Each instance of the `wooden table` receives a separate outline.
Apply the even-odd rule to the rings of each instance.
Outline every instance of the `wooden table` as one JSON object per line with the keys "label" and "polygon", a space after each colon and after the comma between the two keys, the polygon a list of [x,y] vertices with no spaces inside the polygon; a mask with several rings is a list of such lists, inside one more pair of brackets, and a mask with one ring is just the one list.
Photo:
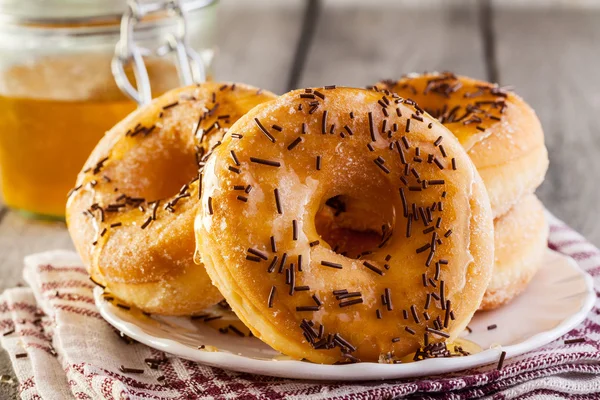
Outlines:
{"label": "wooden table", "polygon": [[[392,0],[373,1],[311,0],[268,1],[264,0],[222,0],[218,28],[219,53],[215,68],[217,79],[245,82],[280,93],[299,87],[332,84],[364,87],[383,78],[396,78],[407,72],[431,70],[448,70],[513,86],[536,110],[544,128],[551,162],[545,183],[537,190],[548,209],[600,246],[600,184],[600,128],[596,119],[600,112],[600,10],[590,2],[578,2],[579,7],[568,6],[568,1],[531,1],[526,8],[517,1],[489,0],[422,1]],[[21,282],[22,258],[29,253],[56,248],[73,248],[63,224],[26,220],[13,211],[0,206],[0,290]],[[0,353],[0,374],[11,373],[8,358]],[[0,398],[14,397],[14,389],[0,384]]]}

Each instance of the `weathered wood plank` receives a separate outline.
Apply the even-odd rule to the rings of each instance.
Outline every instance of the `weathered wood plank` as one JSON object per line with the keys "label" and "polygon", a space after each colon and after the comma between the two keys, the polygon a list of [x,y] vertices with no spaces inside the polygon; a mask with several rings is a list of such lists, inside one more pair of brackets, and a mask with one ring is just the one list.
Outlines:
{"label": "weathered wood plank", "polygon": [[74,249],[64,223],[56,222],[35,221],[24,218],[14,211],[8,211],[0,227],[0,292],[6,288],[15,286],[18,282],[23,282],[22,277],[23,259],[26,255],[37,252],[55,249]]}
{"label": "weathered wood plank", "polygon": [[306,4],[303,0],[275,1],[221,0],[217,29],[217,39],[218,51],[214,67],[216,79],[248,83],[278,93],[286,92],[286,86],[291,68],[297,43],[302,29],[302,18]]}
{"label": "weathered wood plank", "polygon": [[485,78],[484,55],[478,16],[479,9],[475,0],[463,0],[443,2],[429,0],[415,4],[388,1],[375,5],[371,2],[345,2],[337,0],[325,0],[316,31],[316,38],[305,62],[305,70],[299,86],[315,86],[333,84],[363,87],[384,78],[398,78],[402,73],[438,70],[448,70],[479,78]]}
{"label": "weathered wood plank", "polygon": [[597,183],[600,179],[600,128],[596,120],[600,112],[600,77],[597,72],[600,61],[600,9],[516,9],[504,6],[499,0],[492,9],[499,75],[502,84],[514,85],[516,92],[523,96],[537,111],[545,131],[550,160],[550,166],[545,182],[537,192],[549,209],[596,244],[600,246],[600,187]]}

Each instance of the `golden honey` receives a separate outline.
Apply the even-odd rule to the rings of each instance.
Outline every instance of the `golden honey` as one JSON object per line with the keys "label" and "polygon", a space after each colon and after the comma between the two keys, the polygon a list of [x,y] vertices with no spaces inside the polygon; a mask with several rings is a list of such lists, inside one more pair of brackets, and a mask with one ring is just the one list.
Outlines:
{"label": "golden honey", "polygon": [[[8,206],[34,215],[55,218],[64,218],[66,197],[86,159],[105,132],[135,109],[136,104],[125,97],[116,86],[110,73],[110,55],[93,55],[89,57],[64,57],[43,59],[32,65],[15,66],[0,74],[0,171],[4,201]],[[174,65],[166,61],[156,59],[147,61],[148,72],[153,86],[153,94],[157,95],[177,85],[177,76]]]}

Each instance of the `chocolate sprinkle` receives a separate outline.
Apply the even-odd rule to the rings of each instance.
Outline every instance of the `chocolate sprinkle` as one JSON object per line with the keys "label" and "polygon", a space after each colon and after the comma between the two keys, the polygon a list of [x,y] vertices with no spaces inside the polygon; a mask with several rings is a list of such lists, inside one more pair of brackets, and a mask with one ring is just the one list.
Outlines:
{"label": "chocolate sprinkle", "polygon": [[297,306],[296,309],[296,311],[317,311],[321,308],[318,306]]}
{"label": "chocolate sprinkle", "polygon": [[177,101],[173,102],[175,103],[171,103],[162,107],[163,110],[165,110],[176,106],[180,103]]}
{"label": "chocolate sprinkle", "polygon": [[372,112],[369,112],[368,115],[369,125],[371,140],[372,142],[376,141],[374,125],[373,120]]}
{"label": "chocolate sprinkle", "polygon": [[267,303],[268,303],[268,308],[272,308],[273,304],[273,299],[276,291],[276,287],[273,285],[270,291],[270,292]]}
{"label": "chocolate sprinkle", "polygon": [[277,210],[278,214],[282,215],[282,208],[280,200],[278,188],[274,189],[274,193],[276,205]]}
{"label": "chocolate sprinkle", "polygon": [[267,160],[254,157],[250,157],[250,161],[254,163],[270,166],[276,167],[280,167],[281,165],[281,163],[277,161]]}
{"label": "chocolate sprinkle", "polygon": [[341,264],[337,263],[335,263],[327,261],[321,261],[321,265],[332,268],[338,269],[342,269],[343,267]]}
{"label": "chocolate sprinkle", "polygon": [[240,163],[233,149],[232,151],[231,149],[230,154],[234,162],[237,166],[240,166]]}
{"label": "chocolate sprinkle", "polygon": [[278,273],[282,273],[283,269],[284,268],[287,261],[287,253],[283,253],[280,264],[278,271]]}
{"label": "chocolate sprinkle", "polygon": [[355,304],[359,304],[363,303],[363,299],[361,298],[357,299],[356,299],[344,301],[339,303],[339,307],[343,307],[350,306]]}
{"label": "chocolate sprinkle", "polygon": [[380,160],[379,162],[379,158],[374,160],[375,164],[387,174],[391,173],[390,172],[390,171]]}
{"label": "chocolate sprinkle", "polygon": [[411,313],[415,322],[415,323],[419,324],[420,322],[420,320],[417,313],[416,307],[415,305],[411,305],[410,309],[411,311]]}
{"label": "chocolate sprinkle", "polygon": [[439,330],[433,329],[429,327],[426,327],[426,331],[437,335],[445,338],[449,338],[450,336],[450,335],[446,333]]}
{"label": "chocolate sprinkle", "polygon": [[503,350],[498,361],[497,368],[497,370],[501,370],[503,366],[504,361],[506,356],[506,352],[504,351]]}
{"label": "chocolate sprinkle", "polygon": [[362,263],[364,264],[363,265],[372,271],[378,274],[378,275],[382,275],[384,274],[382,270],[378,268],[366,261]]}
{"label": "chocolate sprinkle", "polygon": [[318,306],[320,307],[322,304],[321,300],[320,300],[316,294],[314,294],[313,293],[312,298],[317,305]]}
{"label": "chocolate sprinkle", "polygon": [[393,309],[393,307],[391,299],[391,293],[389,288],[385,288],[384,290],[386,301],[386,303],[388,311],[392,311]]}
{"label": "chocolate sprinkle", "polygon": [[270,273],[272,273],[274,270],[278,260],[278,256],[274,256],[274,257],[270,265],[269,266],[267,271]]}
{"label": "chocolate sprinkle", "polygon": [[276,142],[275,138],[271,135],[261,123],[258,119],[259,118],[254,118],[254,120],[256,124],[264,135],[272,142],[274,143]]}
{"label": "chocolate sprinkle", "polygon": [[573,338],[575,339],[570,339],[564,340],[564,344],[571,344],[587,342],[585,338]]}
{"label": "chocolate sprinkle", "polygon": [[296,139],[287,146],[287,150],[291,150],[297,146],[298,144],[302,142],[302,138],[301,137],[297,137]]}
{"label": "chocolate sprinkle", "polygon": [[248,248],[247,252],[254,255],[259,257],[264,260],[268,260],[268,258],[267,254],[259,250],[252,248]]}
{"label": "chocolate sprinkle", "polygon": [[107,287],[101,284],[95,280],[94,279],[94,278],[90,276],[89,278],[92,283],[93,283],[97,286],[98,286],[103,289],[107,289],[105,288]]}
{"label": "chocolate sprinkle", "polygon": [[145,371],[141,369],[129,368],[122,365],[119,368],[120,371],[124,373],[143,374],[144,372]]}
{"label": "chocolate sprinkle", "polygon": [[425,251],[431,247],[431,244],[429,243],[426,244],[416,250],[417,255],[418,254]]}

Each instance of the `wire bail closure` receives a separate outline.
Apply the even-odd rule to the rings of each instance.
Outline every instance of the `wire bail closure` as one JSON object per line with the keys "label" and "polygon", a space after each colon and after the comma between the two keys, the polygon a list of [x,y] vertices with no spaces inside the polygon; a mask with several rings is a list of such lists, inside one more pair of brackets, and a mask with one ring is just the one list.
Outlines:
{"label": "wire bail closure", "polygon": [[[152,99],[151,84],[143,57],[153,55],[163,58],[173,53],[179,78],[179,82],[183,86],[204,82],[206,78],[205,66],[199,54],[187,44],[187,25],[186,16],[179,0],[171,0],[147,3],[139,0],[128,0],[127,8],[122,17],[120,27],[120,39],[115,47],[115,52],[111,62],[111,69],[116,83],[120,90],[140,106],[149,104]],[[134,39],[135,28],[146,16],[165,12],[176,21],[175,31],[166,35],[166,42],[153,51],[138,45]],[[135,87],[130,81],[125,72],[125,67],[131,63],[135,80]]]}

